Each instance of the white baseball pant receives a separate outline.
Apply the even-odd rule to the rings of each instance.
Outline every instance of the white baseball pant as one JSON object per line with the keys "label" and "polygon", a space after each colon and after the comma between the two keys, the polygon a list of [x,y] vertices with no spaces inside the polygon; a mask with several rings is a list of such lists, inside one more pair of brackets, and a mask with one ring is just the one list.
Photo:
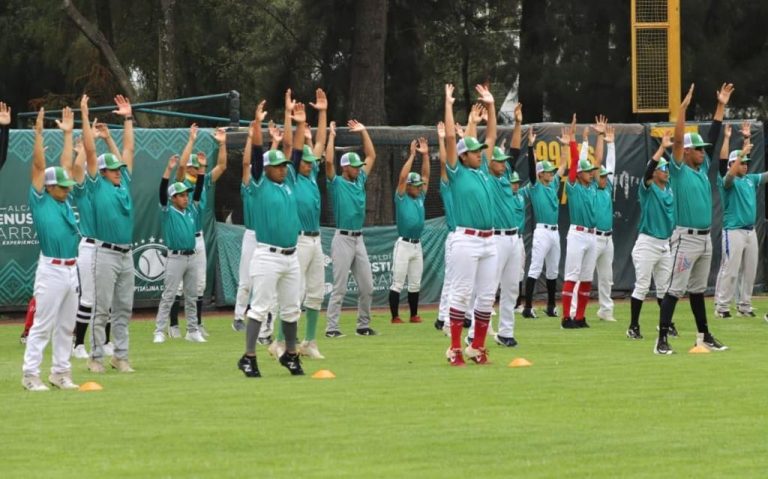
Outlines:
{"label": "white baseball pant", "polygon": [[[195,293],[195,299],[200,298],[204,296],[207,278],[207,255],[205,247],[205,241],[202,232],[197,232],[195,240],[195,249],[196,253],[193,258],[194,260],[192,263],[197,270],[195,287],[191,290],[194,295]],[[183,280],[178,286],[177,294],[179,295],[186,294],[186,287],[185,289]]]}
{"label": "white baseball pant", "polygon": [[592,281],[596,262],[596,243],[594,234],[584,231],[576,231],[576,225],[571,225],[567,237],[567,246],[565,266],[565,281],[582,282]]}
{"label": "white baseball pant", "polygon": [[317,236],[312,237],[299,234],[297,248],[298,252],[298,259],[300,267],[301,289],[301,296],[304,306],[309,309],[320,310],[324,294],[324,284],[325,280],[324,263],[324,255],[322,250],[321,237]]}
{"label": "white baseball pant", "polygon": [[246,229],[242,238],[241,253],[239,264],[238,289],[237,288],[235,311],[234,313],[235,319],[244,319],[245,312],[250,301],[251,291],[250,265],[257,243],[255,231],[250,229]]}
{"label": "white baseball pant", "polygon": [[453,277],[450,300],[450,307],[460,311],[470,310],[473,290],[476,294],[475,307],[476,311],[491,313],[498,284],[497,279],[497,255],[495,242],[492,237],[482,237],[465,233],[465,228],[457,227],[452,247],[456,253],[452,255],[453,269]]}
{"label": "white baseball pant", "polygon": [[371,320],[371,308],[373,289],[373,279],[371,266],[363,236],[350,236],[341,234],[337,229],[332,241],[331,252],[334,284],[333,289],[327,308],[327,320],[326,331],[339,330],[339,323],[343,300],[347,291],[349,275],[351,271],[358,286],[358,313],[356,329],[368,328]]}
{"label": "white baseball pant", "polygon": [[631,296],[642,301],[646,298],[650,288],[652,277],[654,282],[657,296],[661,300],[668,288],[671,275],[673,259],[671,253],[669,239],[659,239],[646,234],[640,233],[632,250],[632,258],[636,277],[634,289]]}
{"label": "white baseball pant", "polygon": [[277,248],[278,252],[271,252],[272,246],[261,243],[255,247],[250,266],[252,284],[250,309],[247,314],[249,318],[265,323],[276,299],[280,318],[286,322],[297,322],[300,316],[301,286],[301,277],[298,257],[296,253],[286,255],[281,253],[282,248]]}
{"label": "white baseball pant", "polygon": [[444,250],[444,278],[441,293],[438,316],[440,320],[447,324],[450,320],[449,316],[451,284],[453,274],[452,247],[453,240],[455,236],[455,232],[448,232],[445,242]]}
{"label": "white baseball pant", "polygon": [[499,323],[498,336],[508,338],[514,337],[515,317],[515,306],[519,290],[519,283],[523,273],[524,263],[523,249],[521,245],[523,241],[521,236],[517,235],[508,236],[494,235],[498,257],[497,262],[497,280],[500,284]]}
{"label": "white baseball pant", "polygon": [[599,313],[612,317],[614,309],[614,303],[611,296],[613,281],[613,273],[614,245],[612,240],[612,236],[595,236],[596,260],[596,266],[599,300]]}
{"label": "white baseball pant", "polygon": [[545,265],[546,269],[545,275],[546,279],[557,279],[561,253],[559,232],[546,228],[549,225],[537,224],[533,234],[531,263],[529,269],[528,276],[538,280]]}
{"label": "white baseball pant", "polygon": [[395,243],[393,253],[393,266],[392,283],[389,289],[399,293],[402,289],[405,283],[406,275],[408,280],[408,291],[414,293],[420,291],[420,287],[423,269],[423,262],[422,247],[421,243],[414,244],[403,240],[402,238],[398,238]]}
{"label": "white baseball pant", "polygon": [[751,299],[758,263],[758,248],[757,237],[754,229],[736,229],[732,230],[723,230],[722,237],[721,263],[717,278],[715,296],[715,303],[717,312],[727,312],[736,293],[737,285],[739,294],[737,302],[737,308],[739,312],[747,313],[752,311]]}

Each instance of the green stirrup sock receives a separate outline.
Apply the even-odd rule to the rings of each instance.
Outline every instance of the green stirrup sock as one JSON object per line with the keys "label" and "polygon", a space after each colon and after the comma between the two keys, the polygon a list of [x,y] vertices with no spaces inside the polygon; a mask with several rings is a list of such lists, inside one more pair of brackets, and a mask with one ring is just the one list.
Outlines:
{"label": "green stirrup sock", "polygon": [[316,333],[317,325],[319,317],[319,310],[311,309],[307,308],[306,311],[306,329],[305,340],[311,341],[316,339]]}

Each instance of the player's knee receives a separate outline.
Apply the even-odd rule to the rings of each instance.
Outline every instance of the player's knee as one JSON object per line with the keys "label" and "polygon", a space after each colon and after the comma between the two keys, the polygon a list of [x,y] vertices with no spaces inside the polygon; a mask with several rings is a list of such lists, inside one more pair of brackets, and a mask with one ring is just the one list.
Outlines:
{"label": "player's knee", "polygon": [[281,309],[280,314],[280,319],[287,323],[294,323],[298,321],[300,316],[300,307],[291,305],[285,308]]}
{"label": "player's knee", "polygon": [[398,281],[393,281],[389,289],[394,292],[399,293],[401,292],[403,287],[403,283]]}
{"label": "player's knee", "polygon": [[416,293],[420,292],[420,283],[417,283],[413,284],[409,284],[408,287],[408,292],[411,293]]}
{"label": "player's knee", "polygon": [[315,310],[320,310],[322,303],[322,296],[307,296],[304,303],[305,308]]}

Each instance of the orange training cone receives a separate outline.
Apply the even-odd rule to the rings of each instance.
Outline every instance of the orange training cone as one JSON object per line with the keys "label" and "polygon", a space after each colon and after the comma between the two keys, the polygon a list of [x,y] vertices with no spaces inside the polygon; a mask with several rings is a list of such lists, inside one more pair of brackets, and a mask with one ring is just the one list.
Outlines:
{"label": "orange training cone", "polygon": [[312,378],[317,379],[332,379],[336,377],[334,373],[331,371],[326,369],[322,369],[315,372],[312,376]]}
{"label": "orange training cone", "polygon": [[84,383],[79,386],[79,391],[84,392],[100,391],[104,388],[98,383],[91,381]]}
{"label": "orange training cone", "polygon": [[522,358],[516,358],[514,359],[509,363],[508,367],[515,368],[524,367],[528,367],[533,365],[533,363],[524,358],[520,357]]}
{"label": "orange training cone", "polygon": [[705,354],[710,353],[710,350],[704,346],[700,345],[696,345],[688,351],[691,354]]}

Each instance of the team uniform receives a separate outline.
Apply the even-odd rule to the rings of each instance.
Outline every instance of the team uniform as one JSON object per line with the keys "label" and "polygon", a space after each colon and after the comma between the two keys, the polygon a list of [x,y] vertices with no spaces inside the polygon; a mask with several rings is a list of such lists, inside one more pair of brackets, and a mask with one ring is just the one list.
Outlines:
{"label": "team uniform", "polygon": [[[493,200],[493,181],[482,168],[475,169],[465,166],[461,160],[456,160],[455,166],[446,165],[453,199],[456,228],[452,248],[455,253],[451,257],[453,270],[450,301],[451,345],[446,354],[450,364],[457,366],[464,363],[460,346],[460,338],[466,312],[472,307],[471,302],[474,290],[476,297],[474,305],[475,334],[471,344],[464,351],[469,358],[480,364],[487,363],[487,352],[484,347],[497,287],[497,254],[493,231],[494,215],[492,210]],[[457,154],[481,150],[485,147],[472,137],[466,137],[457,145]]]}
{"label": "team uniform", "polygon": [[347,290],[348,278],[351,270],[358,287],[358,301],[357,334],[367,336],[377,334],[370,328],[373,287],[373,280],[371,267],[364,241],[362,228],[365,217],[366,194],[365,187],[367,180],[367,175],[361,167],[362,163],[356,154],[348,153],[342,157],[340,165],[360,168],[357,178],[351,182],[339,174],[327,180],[328,188],[332,199],[334,216],[337,228],[332,241],[331,254],[333,269],[333,290],[328,303],[326,337],[340,337],[344,335],[339,329],[342,302]]}
{"label": "team uniform", "polygon": [[132,311],[135,279],[132,250],[133,232],[133,203],[130,192],[131,176],[124,164],[111,154],[105,154],[98,157],[98,169],[120,170],[121,182],[116,186],[100,174],[85,183],[92,197],[95,223],[94,234],[96,242],[94,265],[94,280],[97,287],[95,291],[95,310],[92,323],[91,334],[92,351],[89,366],[92,372],[103,372],[102,358],[106,341],[105,326],[111,318],[114,353],[111,364],[122,372],[133,372],[128,362],[129,335],[128,326]]}
{"label": "team uniform", "polygon": [[[716,282],[715,299],[716,314],[721,317],[730,317],[730,305],[738,290],[737,309],[740,315],[754,317],[751,300],[758,263],[758,242],[755,230],[755,222],[757,213],[756,196],[759,187],[766,182],[767,174],[748,174],[728,179],[718,175],[717,183],[723,205],[723,222],[721,263]],[[740,153],[737,149],[729,155],[735,160]],[[749,163],[749,157],[740,160],[744,163]]]}
{"label": "team uniform", "polygon": [[254,209],[253,205],[255,189],[255,184],[252,177],[247,184],[240,183],[240,194],[243,206],[243,221],[245,228],[241,245],[241,252],[238,271],[238,287],[236,295],[236,301],[234,313],[235,321],[232,327],[238,332],[238,322],[244,320],[246,311],[250,300],[251,289],[250,274],[250,262],[257,243],[255,228]]}
{"label": "team uniform", "polygon": [[396,223],[399,238],[395,242],[393,253],[393,264],[392,283],[390,287],[390,305],[392,317],[392,322],[400,322],[398,311],[400,293],[405,284],[406,275],[408,280],[408,300],[410,311],[410,322],[415,323],[421,322],[418,313],[418,301],[423,268],[423,257],[421,239],[425,222],[425,212],[424,203],[426,195],[422,188],[423,181],[418,173],[409,173],[406,184],[419,187],[418,196],[412,197],[406,193],[401,194],[396,191],[394,197],[396,213]]}
{"label": "team uniform", "polygon": [[180,210],[174,205],[169,203],[169,199],[178,194],[189,191],[190,187],[183,183],[175,183],[169,186],[166,178],[161,181],[160,203],[161,219],[164,243],[167,248],[167,256],[165,268],[164,288],[158,308],[154,338],[154,343],[163,343],[172,305],[176,299],[175,295],[182,282],[185,302],[184,308],[187,319],[187,334],[185,339],[192,342],[206,342],[199,330],[199,317],[197,313],[196,294],[198,285],[197,276],[199,269],[196,263],[196,254],[195,227],[201,213],[198,206],[199,191],[195,190],[195,196],[184,210]]}
{"label": "team uniform", "polygon": [[443,204],[446,224],[448,231],[444,245],[444,276],[440,299],[438,314],[438,319],[435,324],[436,329],[442,329],[448,335],[450,335],[450,325],[449,318],[451,284],[453,273],[452,248],[452,243],[455,236],[455,232],[456,226],[453,214],[453,198],[448,181],[440,181],[439,191]]}
{"label": "team uniform", "polygon": [[[612,141],[606,144],[607,151],[606,162],[606,168],[601,168],[600,177],[607,176],[606,186],[602,189],[598,183],[595,201],[596,269],[598,280],[598,293],[599,307],[597,315],[601,320],[614,321],[614,303],[611,297],[613,282],[613,263],[614,255],[613,232],[613,199],[614,187],[612,179],[615,163],[615,145]],[[588,149],[583,149],[583,154],[587,153]]]}
{"label": "team uniform", "polygon": [[631,323],[626,335],[632,339],[642,339],[639,327],[639,318],[642,304],[649,292],[652,278],[655,284],[657,298],[660,303],[669,285],[673,260],[670,248],[670,239],[675,226],[673,189],[667,183],[663,189],[650,179],[655,169],[667,170],[669,166],[662,158],[657,165],[650,161],[650,172],[638,188],[639,201],[641,212],[638,237],[632,251],[632,259],[635,271],[635,283],[631,298]]}
{"label": "team uniform", "polygon": [[[77,389],[77,385],[72,383],[70,358],[72,341],[71,336],[77,311],[79,283],[77,268],[77,252],[80,235],[72,208],[68,200],[58,202],[44,188],[39,192],[31,185],[29,193],[29,205],[41,250],[35,276],[34,293],[36,304],[35,317],[27,339],[22,370],[22,384],[27,390],[44,391],[48,389],[39,379],[44,348],[52,341],[52,363],[49,381],[61,389]],[[70,187],[76,183],[68,177],[64,169],[59,167],[50,167],[45,170],[44,184]]]}

